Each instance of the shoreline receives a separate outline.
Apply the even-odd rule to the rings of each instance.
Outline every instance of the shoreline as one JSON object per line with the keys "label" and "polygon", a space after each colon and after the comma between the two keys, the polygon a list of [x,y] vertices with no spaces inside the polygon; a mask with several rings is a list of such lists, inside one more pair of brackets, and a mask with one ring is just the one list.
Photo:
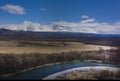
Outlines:
{"label": "shoreline", "polygon": [[[57,62],[57,63],[44,64],[45,65],[35,66],[35,67],[32,67],[27,69],[24,69],[16,72],[13,72],[13,73],[3,74],[3,75],[0,75],[0,78],[6,78],[21,73],[27,72],[32,70],[38,69],[38,68],[46,67],[46,66],[52,66],[52,65],[62,64],[62,63],[70,63],[70,62]],[[71,62],[78,62],[77,60],[76,61],[71,61]],[[80,62],[80,61],[79,61]]]}
{"label": "shoreline", "polygon": [[88,72],[95,71],[97,71],[95,72],[104,70],[113,71],[120,71],[120,68],[107,66],[90,66],[88,67],[82,67],[69,69],[64,71],[58,72],[43,78],[42,80],[54,80],[58,78],[56,77],[61,77],[65,74],[67,74],[71,73],[75,71],[84,71],[82,72],[87,71]]}
{"label": "shoreline", "polygon": [[[78,62],[87,62],[98,63],[102,63],[98,61],[100,60],[94,60],[94,62],[90,60],[78,61],[80,60],[75,60],[74,61],[66,62],[68,61],[64,62],[51,63],[42,65],[36,66],[26,69],[21,70],[16,72],[6,74],[0,75],[0,78],[6,78],[17,74],[26,72],[30,71],[44,67],[49,66],[60,64],[65,63],[63,64],[67,63]],[[105,64],[106,64],[106,63],[105,62]]]}
{"label": "shoreline", "polygon": [[[61,64],[59,63],[52,63],[48,64],[37,66],[26,69],[12,73],[6,74],[1,75],[0,78],[4,78],[12,76],[17,74],[26,72],[40,68],[47,66],[56,65],[57,64]],[[67,63],[65,62],[60,62],[63,63]]]}

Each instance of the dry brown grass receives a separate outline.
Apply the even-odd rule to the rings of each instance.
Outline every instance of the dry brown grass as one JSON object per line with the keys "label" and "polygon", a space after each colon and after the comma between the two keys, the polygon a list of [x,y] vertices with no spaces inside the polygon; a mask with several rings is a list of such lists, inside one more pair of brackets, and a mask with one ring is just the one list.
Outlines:
{"label": "dry brown grass", "polygon": [[[64,75],[62,78],[62,79],[67,80],[120,80],[120,71],[113,71],[104,70],[100,71],[91,73],[82,73],[75,71],[77,72],[73,72],[69,74]],[[60,78],[59,77],[59,79],[60,79]]]}
{"label": "dry brown grass", "polygon": [[24,41],[26,42],[22,41],[0,41],[0,53],[6,53],[17,54],[21,54],[26,53],[24,54],[37,53],[58,53],[63,52],[76,51],[80,51],[78,52],[84,51],[95,50],[99,50],[100,46],[102,49],[107,49],[116,48],[114,47],[107,46],[93,45],[89,45],[81,43],[75,42],[57,42],[41,41]]}

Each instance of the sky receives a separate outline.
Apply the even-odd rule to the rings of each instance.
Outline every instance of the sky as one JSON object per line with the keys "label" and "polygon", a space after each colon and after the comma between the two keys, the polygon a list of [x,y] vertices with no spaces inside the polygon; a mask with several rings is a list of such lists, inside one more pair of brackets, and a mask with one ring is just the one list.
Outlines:
{"label": "sky", "polygon": [[34,31],[39,31],[37,32],[43,31],[68,32],[75,32],[92,33],[111,34],[120,34],[119,29],[120,31],[120,0],[0,0],[0,28],[5,28],[15,30]]}

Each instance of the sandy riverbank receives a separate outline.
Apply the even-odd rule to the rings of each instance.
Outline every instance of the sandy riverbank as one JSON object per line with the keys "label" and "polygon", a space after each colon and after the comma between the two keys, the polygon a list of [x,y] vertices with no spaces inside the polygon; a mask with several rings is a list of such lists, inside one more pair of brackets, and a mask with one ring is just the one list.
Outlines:
{"label": "sandy riverbank", "polygon": [[89,67],[85,67],[75,68],[67,70],[53,74],[42,79],[45,80],[55,80],[59,77],[63,77],[64,75],[69,74],[75,71],[78,71],[82,73],[86,73],[97,72],[104,70],[111,71],[120,71],[120,68],[113,67],[103,66],[93,66]]}

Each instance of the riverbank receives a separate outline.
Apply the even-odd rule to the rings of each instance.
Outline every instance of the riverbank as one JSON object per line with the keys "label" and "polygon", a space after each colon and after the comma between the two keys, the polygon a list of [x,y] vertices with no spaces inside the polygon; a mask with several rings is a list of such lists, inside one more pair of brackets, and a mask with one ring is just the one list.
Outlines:
{"label": "riverbank", "polygon": [[12,73],[1,75],[0,78],[5,78],[16,75],[17,74],[23,73],[26,72],[37,69],[44,67],[49,66],[60,64],[72,63],[77,62],[83,62],[94,63],[92,62],[97,63],[103,63],[98,60],[83,60],[85,61],[73,60],[75,61],[71,61],[67,62],[68,61],[64,62],[59,62],[47,64],[42,65],[33,67],[19,71]]}
{"label": "riverbank", "polygon": [[[47,77],[43,78],[43,80],[65,80],[67,75],[70,75],[69,78],[66,79],[68,79],[70,78],[73,77],[72,74],[74,74],[75,72],[77,72],[76,76],[74,76],[75,78],[76,76],[81,76],[79,75],[79,72],[80,74],[99,73],[100,71],[108,71],[108,72],[119,72],[120,71],[120,68],[116,68],[116,67],[108,67],[108,66],[91,66],[91,67],[80,67],[80,68],[73,68],[73,69],[66,70],[61,72],[58,72],[58,73],[52,74],[53,75],[47,76]],[[84,77],[84,75],[82,75],[82,77]],[[87,79],[89,79],[88,77]],[[70,74],[71,74],[71,75]]]}
{"label": "riverbank", "polygon": [[[64,62],[60,62],[47,64],[42,65],[33,67],[19,71],[12,73],[1,75],[0,78],[4,78],[15,75],[17,74],[26,72],[37,69],[44,67],[49,66],[60,64],[72,63],[77,62],[81,62],[77,60],[73,60],[75,61],[67,62],[68,61]],[[90,60],[84,60],[86,61],[82,61],[85,62],[94,62]],[[95,60],[94,61],[95,63],[99,63],[99,61]]]}
{"label": "riverbank", "polygon": [[55,65],[59,64],[63,64],[76,62],[81,62],[76,60],[75,61],[67,62],[68,61],[64,62],[60,62],[47,64],[42,65],[33,67],[19,71],[12,73],[1,75],[0,78],[6,78],[7,77],[14,76],[14,75],[26,72],[37,69],[44,67]]}
{"label": "riverbank", "polygon": [[[92,62],[97,63],[95,62],[100,63],[108,63],[113,62],[114,64],[114,59],[115,60],[118,60],[116,59],[113,58],[118,58],[118,59],[119,60],[119,58],[118,56],[115,56],[119,51],[111,50],[113,51],[109,50],[102,50],[97,51],[90,51],[76,52],[78,51],[70,52],[65,53],[67,52],[65,52],[57,54],[56,53],[54,54],[17,54],[19,55],[15,54],[0,54],[1,61],[0,62],[1,67],[0,68],[0,77],[6,77],[18,74],[24,72],[31,71],[29,70],[37,69],[41,67],[52,65],[56,64],[56,63],[58,64],[66,62],[72,62],[76,60],[78,60],[80,62]],[[114,57],[110,58],[106,58],[106,55],[110,55],[114,54],[114,56]],[[116,61],[115,62],[120,62],[118,61]],[[117,63],[116,65],[118,65]],[[107,62],[108,61],[110,62]]]}
{"label": "riverbank", "polygon": [[[84,60],[91,59],[91,57],[86,59],[87,56],[88,58],[91,54],[91,52],[78,52],[74,51],[76,52],[71,52],[55,54],[18,54],[20,55],[14,54],[0,54],[1,61],[0,62],[0,75],[2,75],[2,76],[11,73],[9,74],[13,73],[12,74],[16,73],[14,74],[21,72],[21,71],[24,72],[26,71],[26,69],[30,68],[31,71],[31,66],[32,67],[36,67],[40,68],[37,66],[42,66],[48,64],[46,65],[53,63],[57,63],[68,62],[76,60],[82,61]],[[33,69],[35,68],[32,68]]]}
{"label": "riverbank", "polygon": [[44,67],[49,66],[55,65],[63,63],[68,63],[66,62],[63,62],[59,63],[54,63],[42,65],[34,67],[33,67],[19,71],[12,73],[1,75],[0,78],[4,78],[12,76],[17,74],[26,72],[40,68]]}

